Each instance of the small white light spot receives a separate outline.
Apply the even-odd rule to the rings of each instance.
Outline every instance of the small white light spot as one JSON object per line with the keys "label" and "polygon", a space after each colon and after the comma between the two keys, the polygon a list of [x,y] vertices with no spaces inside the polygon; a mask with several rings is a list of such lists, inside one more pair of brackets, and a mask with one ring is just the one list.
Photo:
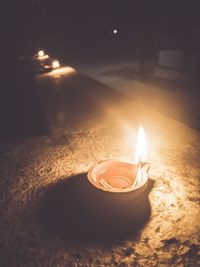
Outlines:
{"label": "small white light spot", "polygon": [[58,60],[56,60],[52,62],[52,66],[55,70],[55,68],[59,68],[60,66],[60,64]]}
{"label": "small white light spot", "polygon": [[41,51],[38,51],[38,55],[39,57],[43,57],[45,54],[43,50],[39,50]]}
{"label": "small white light spot", "polygon": [[116,30],[115,28],[113,31],[114,34],[117,34],[118,32],[117,28]]}

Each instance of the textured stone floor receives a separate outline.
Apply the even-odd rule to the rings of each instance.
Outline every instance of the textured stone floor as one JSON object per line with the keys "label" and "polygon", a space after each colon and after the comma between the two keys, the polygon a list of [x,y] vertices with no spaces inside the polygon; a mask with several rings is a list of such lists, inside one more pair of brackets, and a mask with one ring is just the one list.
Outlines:
{"label": "textured stone floor", "polygon": [[[199,182],[200,172],[200,134],[181,123],[133,100],[125,98],[110,88],[68,69],[62,73],[47,74],[37,79],[50,127],[50,135],[1,142],[0,153],[0,266],[100,266],[189,266],[193,267],[200,266],[200,234],[199,230],[200,212]],[[53,224],[54,220],[47,222],[44,226],[40,210],[44,195],[48,193],[49,188],[55,188],[63,180],[80,173],[85,173],[91,165],[101,159],[114,158],[121,160],[131,161],[136,140],[137,129],[139,124],[143,124],[148,140],[149,160],[151,164],[150,177],[154,182],[148,196],[151,209],[151,214],[146,223],[138,232],[120,239],[98,242],[94,236],[92,242],[77,242],[77,237],[73,241],[73,234],[70,241],[58,231],[53,233],[48,230],[48,225]],[[75,188],[75,197],[81,196],[80,188]],[[50,203],[54,209],[54,198]],[[95,198],[89,201],[95,204]],[[68,209],[71,203],[67,203]]]}

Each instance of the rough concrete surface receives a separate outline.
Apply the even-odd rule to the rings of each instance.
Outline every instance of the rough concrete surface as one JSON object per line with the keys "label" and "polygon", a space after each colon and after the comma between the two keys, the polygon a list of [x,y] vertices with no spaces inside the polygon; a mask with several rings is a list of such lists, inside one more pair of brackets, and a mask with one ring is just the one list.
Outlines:
{"label": "rough concrete surface", "polygon": [[[0,212],[0,266],[89,266],[183,266],[200,267],[200,237],[199,233],[200,209],[199,187],[200,165],[200,136],[199,132],[141,103],[125,97],[119,94],[110,88],[68,69],[67,73],[48,74],[38,77],[37,81],[50,127],[50,135],[32,137],[1,142],[0,165]],[[43,220],[44,212],[40,212],[44,197],[61,183],[61,191],[54,195],[58,198],[66,184],[60,182],[81,173],[86,173],[90,166],[102,159],[113,158],[130,162],[132,158],[139,123],[143,125],[148,139],[149,160],[151,164],[150,177],[154,182],[148,196],[151,212],[148,218],[138,231],[119,238],[97,241],[94,235],[92,241],[87,239],[87,234],[82,241],[82,234],[80,230],[80,238],[71,236],[68,240],[66,235],[62,235],[62,231],[49,231],[49,225],[53,225],[55,220],[54,230],[60,222],[52,217],[52,221]],[[71,204],[66,202],[66,208],[76,207],[76,214],[81,204],[74,204],[82,194],[78,183],[69,194],[73,195]],[[55,210],[55,203],[59,203],[58,210],[62,203],[53,198],[49,203],[48,210]],[[84,230],[80,224],[82,218],[76,217],[76,227]],[[131,208],[126,215],[135,217]],[[96,201],[94,197],[88,201],[95,205]],[[138,210],[142,205],[142,197],[138,203]],[[118,221],[115,216],[113,226]],[[73,208],[69,214],[73,217]],[[88,224],[93,225],[88,217]],[[99,224],[95,221],[94,229]],[[122,218],[118,220],[123,222]]]}

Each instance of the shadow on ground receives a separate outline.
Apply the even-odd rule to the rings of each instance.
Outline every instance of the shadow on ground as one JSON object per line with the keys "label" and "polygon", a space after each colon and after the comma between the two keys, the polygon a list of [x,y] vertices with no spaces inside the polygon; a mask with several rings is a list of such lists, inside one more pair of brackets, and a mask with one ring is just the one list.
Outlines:
{"label": "shadow on ground", "polygon": [[71,177],[66,178],[56,184],[51,185],[46,191],[42,200],[39,213],[43,228],[48,238],[55,235],[58,236],[63,240],[68,242],[79,243],[85,242],[90,243],[97,243],[103,241],[112,242],[125,239],[132,239],[138,235],[138,231],[141,230],[150,217],[151,209],[148,195],[153,186],[153,181],[149,179],[149,182],[143,190],[124,194],[102,192],[93,187],[88,181],[86,177],[86,173],[82,173]]}

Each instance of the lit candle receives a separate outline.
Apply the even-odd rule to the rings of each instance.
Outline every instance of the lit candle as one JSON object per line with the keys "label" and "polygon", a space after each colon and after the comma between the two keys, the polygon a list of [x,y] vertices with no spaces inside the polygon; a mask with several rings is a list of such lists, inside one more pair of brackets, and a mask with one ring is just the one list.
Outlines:
{"label": "lit candle", "polygon": [[49,55],[48,54],[44,54],[46,53],[42,50],[40,50],[39,52],[38,50],[37,57],[38,59],[42,61],[49,58]]}
{"label": "lit candle", "polygon": [[41,51],[38,51],[38,57],[43,57],[45,54],[43,50],[39,50]]}
{"label": "lit candle", "polygon": [[55,69],[60,67],[60,64],[58,60],[56,60],[52,62],[52,67]]}
{"label": "lit candle", "polygon": [[144,129],[140,126],[138,133],[138,138],[136,152],[136,164],[112,160],[108,160],[100,161],[97,165],[93,166],[89,169],[87,177],[91,184],[96,187],[104,191],[119,193],[128,192],[133,191],[142,187],[147,183],[148,177],[149,163],[147,163],[147,144]]}

